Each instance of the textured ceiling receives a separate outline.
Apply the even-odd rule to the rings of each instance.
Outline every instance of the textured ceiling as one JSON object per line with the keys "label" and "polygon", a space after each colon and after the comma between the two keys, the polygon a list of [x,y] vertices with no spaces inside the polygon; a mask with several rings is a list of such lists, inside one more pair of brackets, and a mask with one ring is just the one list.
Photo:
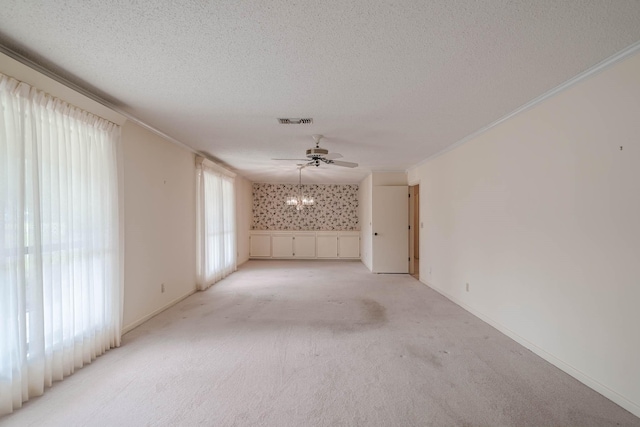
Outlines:
{"label": "textured ceiling", "polygon": [[[596,1],[542,0],[474,1],[410,1],[388,2],[365,0],[318,1],[107,1],[4,1],[0,13],[0,43],[104,99],[128,113],[198,151],[209,153],[254,182],[296,182],[295,162],[275,161],[270,158],[301,157],[312,144],[311,134],[325,134],[324,147],[343,154],[344,160],[361,163],[358,169],[324,166],[306,171],[305,182],[358,182],[371,171],[405,170],[480,129],[621,50],[640,40],[640,2],[635,0]],[[313,125],[279,125],[277,117],[313,117]]]}

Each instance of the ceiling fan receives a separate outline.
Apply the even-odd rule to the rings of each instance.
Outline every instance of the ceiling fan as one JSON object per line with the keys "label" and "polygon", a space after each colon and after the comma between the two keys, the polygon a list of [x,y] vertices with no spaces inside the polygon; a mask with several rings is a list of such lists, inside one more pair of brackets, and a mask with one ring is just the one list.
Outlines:
{"label": "ceiling fan", "polygon": [[323,135],[312,135],[315,142],[315,147],[306,150],[306,159],[271,159],[274,160],[286,160],[303,161],[307,162],[299,166],[303,167],[310,166],[320,166],[320,162],[326,163],[326,164],[352,168],[358,167],[357,163],[335,160],[344,157],[338,153],[331,153],[326,149],[319,147],[320,141],[323,137]]}

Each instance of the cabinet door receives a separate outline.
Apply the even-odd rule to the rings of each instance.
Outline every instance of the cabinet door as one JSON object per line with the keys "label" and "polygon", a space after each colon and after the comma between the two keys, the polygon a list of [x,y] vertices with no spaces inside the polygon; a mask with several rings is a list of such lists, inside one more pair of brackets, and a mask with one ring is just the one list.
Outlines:
{"label": "cabinet door", "polygon": [[329,235],[322,235],[318,234],[317,239],[317,258],[337,258],[338,254],[338,238],[337,234]]}
{"label": "cabinet door", "polygon": [[338,251],[340,258],[359,258],[360,254],[360,240],[358,235],[340,235],[338,239],[339,246]]}
{"label": "cabinet door", "polygon": [[299,258],[315,258],[316,254],[316,239],[315,234],[294,234],[294,257]]}
{"label": "cabinet door", "polygon": [[271,257],[271,236],[268,234],[252,234],[250,237],[250,257]]}
{"label": "cabinet door", "polygon": [[293,235],[282,235],[272,234],[271,238],[272,250],[272,257],[277,258],[291,258],[293,255]]}

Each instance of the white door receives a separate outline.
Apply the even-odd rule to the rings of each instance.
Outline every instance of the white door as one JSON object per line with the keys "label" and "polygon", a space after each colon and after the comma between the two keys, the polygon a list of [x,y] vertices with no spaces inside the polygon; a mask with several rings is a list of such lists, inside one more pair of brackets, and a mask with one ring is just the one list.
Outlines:
{"label": "white door", "polygon": [[408,273],[408,186],[374,186],[372,205],[373,256],[372,269],[373,273]]}

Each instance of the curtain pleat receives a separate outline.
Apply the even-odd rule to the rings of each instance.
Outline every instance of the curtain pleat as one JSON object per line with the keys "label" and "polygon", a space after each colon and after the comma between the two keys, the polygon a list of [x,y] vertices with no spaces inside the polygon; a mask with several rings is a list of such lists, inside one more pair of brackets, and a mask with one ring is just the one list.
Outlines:
{"label": "curtain pleat", "polygon": [[11,412],[31,397],[39,395],[55,381],[62,379],[107,350],[120,344],[122,310],[121,297],[122,293],[119,232],[117,158],[120,130],[118,126],[50,96],[26,84],[0,74],[0,241],[0,411],[0,415]]}
{"label": "curtain pleat", "polygon": [[235,208],[235,198],[234,179],[219,173],[200,164],[197,169],[197,281],[197,289],[203,290],[235,271],[237,267]]}

